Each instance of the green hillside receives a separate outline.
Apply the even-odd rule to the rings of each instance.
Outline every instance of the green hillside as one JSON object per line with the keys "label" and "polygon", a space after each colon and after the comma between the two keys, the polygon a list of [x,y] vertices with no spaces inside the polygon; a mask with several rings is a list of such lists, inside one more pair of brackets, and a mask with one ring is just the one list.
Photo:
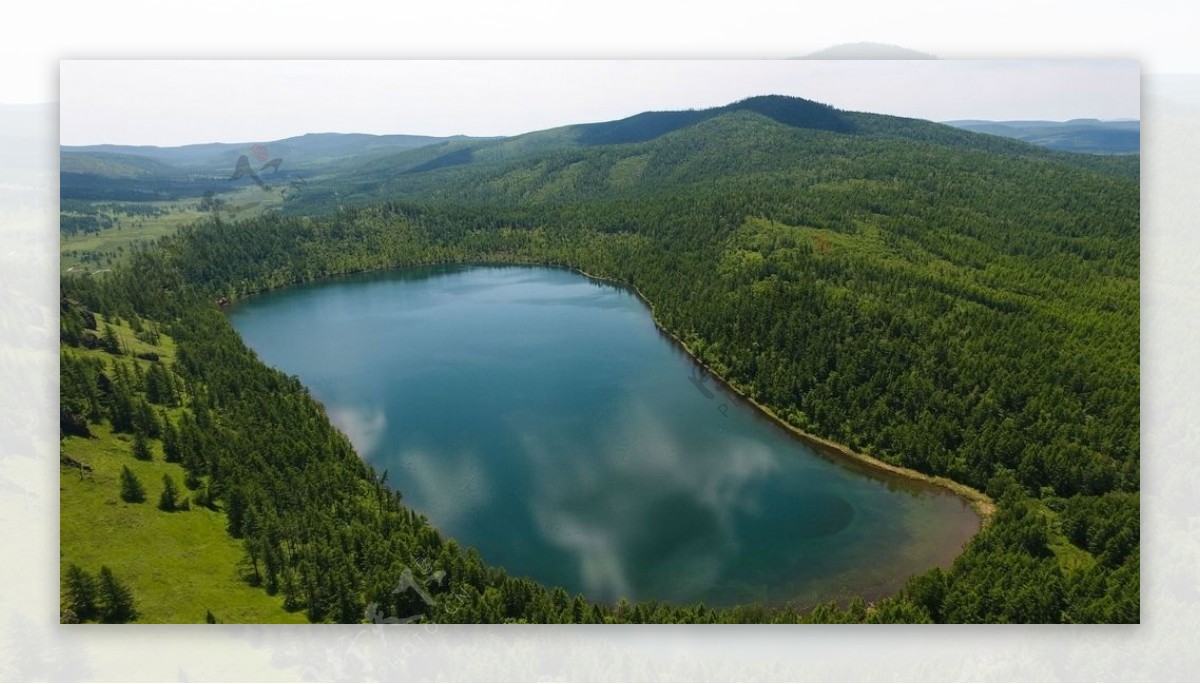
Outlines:
{"label": "green hillside", "polygon": [[60,172],[74,174],[87,174],[112,178],[176,178],[184,175],[181,169],[149,157],[133,154],[94,152],[90,153],[68,154],[60,154]]}
{"label": "green hillside", "polygon": [[[245,549],[226,533],[227,518],[216,504],[209,509],[195,500],[208,490],[203,481],[190,488],[185,468],[164,454],[163,435],[148,439],[151,460],[140,460],[133,455],[134,435],[115,431],[111,423],[91,423],[86,434],[65,434],[60,446],[61,464],[60,572],[65,576],[72,565],[94,574],[104,565],[131,588],[138,622],[173,623],[202,622],[210,612],[218,621],[234,623],[303,622],[303,614],[283,611],[282,602],[251,586],[252,571],[244,564]],[[161,333],[152,345],[129,326],[97,317],[97,330],[111,328],[120,348],[117,354],[101,349],[64,349],[62,363],[65,384],[88,382],[86,375],[96,373],[115,380],[120,366],[145,384],[153,366],[165,370],[175,362],[174,341]],[[154,402],[147,401],[146,390],[130,392],[135,401],[145,400],[160,432],[168,421],[178,422],[182,413],[175,400],[151,391]],[[147,491],[145,501],[131,503],[121,498],[121,472],[127,467]],[[180,488],[177,501],[186,502],[187,510],[164,511],[158,507],[166,476]],[[92,407],[72,403],[72,389],[66,389],[63,408],[84,423]],[[64,609],[71,604],[70,596],[64,596]],[[106,401],[103,396],[93,396],[96,402]],[[179,378],[169,371],[172,384]],[[69,307],[65,315],[76,315]]]}
{"label": "green hillside", "polygon": [[1079,167],[1110,176],[1138,178],[1137,157],[1101,157],[1048,150],[1026,143],[919,120],[871,114],[841,112],[797,98],[753,98],[727,107],[689,112],[656,112],[616,122],[565,127],[494,141],[444,143],[347,166],[287,200],[285,212],[308,215],[335,211],[337,207],[400,199],[477,204],[562,202],[618,195],[643,195],[654,190],[736,179],[759,183],[777,180],[804,180],[824,173],[877,176],[881,170],[851,166],[855,157],[876,161],[886,156],[892,168],[914,154],[997,155],[1039,164]]}

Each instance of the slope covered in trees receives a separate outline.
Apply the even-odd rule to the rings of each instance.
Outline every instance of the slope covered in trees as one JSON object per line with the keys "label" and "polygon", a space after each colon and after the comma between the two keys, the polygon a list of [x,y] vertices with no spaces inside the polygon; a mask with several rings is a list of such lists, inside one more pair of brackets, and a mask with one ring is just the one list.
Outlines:
{"label": "slope covered in trees", "polygon": [[730,112],[743,111],[755,112],[783,124],[796,127],[839,132],[851,132],[855,127],[843,114],[830,106],[802,99],[773,96],[758,96],[724,106],[701,110],[646,112],[616,121],[576,126],[576,139],[583,145],[595,145],[645,142],[680,129]]}
{"label": "slope covered in trees", "polygon": [[572,203],[597,198],[641,200],[669,189],[708,190],[735,180],[749,187],[744,189],[757,195],[781,184],[790,190],[826,179],[890,177],[892,171],[915,164],[923,168],[941,158],[960,159],[979,167],[1002,157],[1003,163],[1060,169],[1074,166],[1112,177],[1137,178],[1138,159],[1130,156],[1107,157],[1056,152],[1000,137],[973,133],[926,121],[871,114],[830,112],[849,132],[828,130],[835,124],[793,125],[808,115],[798,98],[764,98],[763,106],[682,113],[693,120],[643,142],[623,144],[585,144],[587,127],[565,127],[494,141],[434,145],[349,166],[287,197],[285,212],[296,215],[326,214],[342,206],[400,200],[441,203],[542,205]]}
{"label": "slope covered in trees", "polygon": [[[575,147],[505,157],[476,150],[470,161],[392,177],[358,188],[364,200],[382,193],[409,198],[317,218],[302,216],[198,224],[100,279],[63,279],[64,292],[93,312],[158,320],[179,343],[175,372],[187,388],[185,469],[215,485],[214,497],[268,589],[317,620],[357,620],[373,603],[385,615],[407,615],[426,604],[433,619],[504,620],[1136,621],[1138,616],[1138,184],[1127,167],[1041,151],[1019,143],[888,117],[845,114],[856,124],[852,133],[799,128],[739,110],[639,143]],[[983,489],[1000,502],[999,512],[950,569],[914,578],[904,593],[877,606],[795,612],[792,607],[711,610],[698,607],[600,606],[505,575],[440,536],[399,501],[405,482],[382,482],[356,455],[297,381],[263,367],[241,342],[212,302],[344,273],[422,263],[484,261],[530,262],[573,267],[635,285],[654,304],[656,319],[735,385],[799,428],[888,461]],[[421,565],[448,573],[430,590],[433,607],[415,592],[390,593],[401,572]],[[78,332],[64,315],[65,345]],[[468,608],[449,613],[451,599]]]}
{"label": "slope covered in trees", "polygon": [[[253,574],[242,562],[242,543],[228,536],[220,506],[212,501],[209,481],[187,474],[180,462],[182,448],[178,428],[189,401],[178,375],[171,370],[175,360],[175,342],[149,319],[80,316],[80,306],[69,301],[63,311],[64,333],[61,361],[61,407],[62,421],[59,534],[63,621],[115,621],[120,617],[146,623],[201,622],[208,610],[228,622],[303,622],[303,615],[285,612],[281,598],[269,596],[245,580]],[[106,565],[128,590],[137,614],[105,609],[102,601],[88,599],[89,588],[99,589],[97,571]],[[176,486],[173,511],[160,510],[166,477]]]}

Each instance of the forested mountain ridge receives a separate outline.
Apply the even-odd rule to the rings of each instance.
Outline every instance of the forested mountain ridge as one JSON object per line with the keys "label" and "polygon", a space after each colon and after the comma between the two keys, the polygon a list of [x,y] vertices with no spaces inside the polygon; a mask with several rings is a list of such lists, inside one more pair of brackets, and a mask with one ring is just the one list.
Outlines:
{"label": "forested mountain ridge", "polygon": [[[444,174],[426,180],[425,173],[453,169],[493,174],[506,164],[528,164],[541,155],[650,142],[696,128],[714,119],[752,115],[798,131],[821,131],[874,139],[905,140],[1071,163],[1113,174],[1137,177],[1137,160],[1126,155],[1111,158],[1052,151],[1021,142],[921,120],[840,110],[799,97],[759,96],[722,106],[699,110],[647,112],[615,121],[571,125],[504,138],[437,137],[410,135],[311,134],[261,143],[268,156],[282,159],[286,178],[318,176],[325,191],[311,189],[294,194],[292,212],[329,211],[339,203],[364,203],[423,193],[444,180]],[[130,200],[173,199],[212,190],[221,194],[239,187],[227,182],[240,155],[250,152],[251,143],[211,143],[173,147],[102,145],[64,147],[61,154],[63,198]],[[127,179],[106,185],[106,179]],[[457,180],[469,183],[472,174]],[[397,182],[395,176],[406,176],[405,182]],[[692,141],[706,137],[702,131]]]}
{"label": "forested mountain ridge", "polygon": [[701,110],[647,112],[616,121],[573,126],[577,141],[584,145],[596,145],[644,142],[691,125],[731,112],[747,111],[756,113],[791,127],[846,133],[854,132],[854,124],[841,112],[830,106],[803,99],[780,96],[758,96],[739,101],[728,105]]}
{"label": "forested mountain ridge", "polygon": [[1138,178],[1138,160],[1134,157],[1102,157],[1058,152],[995,136],[979,134],[921,120],[820,108],[821,116],[810,116],[806,99],[770,97],[709,110],[649,113],[656,118],[564,127],[492,141],[442,143],[341,167],[317,186],[288,197],[283,211],[296,214],[326,213],[339,206],[398,199],[466,203],[570,202],[619,194],[639,195],[653,189],[689,183],[747,180],[759,184],[765,175],[800,180],[818,174],[839,177],[848,172],[879,176],[885,169],[836,169],[828,166],[835,158],[868,155],[878,162],[881,144],[897,151],[888,168],[904,163],[911,154],[995,155],[1058,168],[1068,165],[1115,177]]}
{"label": "forested mountain ridge", "polygon": [[[387,166],[393,175],[360,188],[343,178],[335,203],[309,196],[314,215],[198,223],[101,278],[64,278],[63,293],[93,312],[160,321],[180,345],[176,372],[189,384],[189,411],[221,438],[197,441],[199,475],[216,483],[225,510],[255,510],[254,523],[230,522],[252,554],[271,554],[275,586],[316,619],[352,620],[375,597],[392,602],[378,585],[424,551],[455,568],[453,584],[470,594],[475,619],[537,619],[569,609],[570,619],[1057,621],[1136,621],[1138,617],[1138,182],[1124,162],[1053,153],[1012,141],[954,131],[971,145],[924,139],[945,127],[861,115],[852,133],[791,127],[759,113],[737,110],[641,142],[502,152],[472,151],[469,160],[399,175],[412,167]],[[518,262],[568,266],[635,285],[652,302],[658,323],[687,343],[705,363],[796,427],[900,465],[983,489],[1001,504],[995,518],[948,571],[924,574],[882,607],[796,614],[789,609],[712,611],[654,606],[636,616],[625,608],[581,605],[462,561],[396,501],[377,515],[360,509],[383,489],[297,383],[261,366],[212,305],[216,300],[362,270],[441,262]],[[325,475],[326,489],[295,499],[298,463]],[[451,152],[423,147],[415,167]],[[394,540],[378,538],[376,525],[408,530]],[[405,199],[338,210],[383,194]],[[67,316],[63,343],[80,339]],[[315,567],[345,569],[315,578]],[[288,211],[307,206],[298,194]]]}

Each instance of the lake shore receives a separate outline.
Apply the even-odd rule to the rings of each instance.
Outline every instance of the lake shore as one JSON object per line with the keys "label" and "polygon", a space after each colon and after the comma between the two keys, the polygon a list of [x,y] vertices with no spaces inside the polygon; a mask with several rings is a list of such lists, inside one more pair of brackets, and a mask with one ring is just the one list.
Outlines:
{"label": "lake shore", "polygon": [[945,477],[928,475],[912,469],[888,463],[872,456],[855,451],[847,446],[807,432],[789,423],[769,407],[755,400],[745,390],[721,375],[702,361],[696,353],[681,339],[662,325],[653,304],[636,286],[611,278],[596,275],[574,267],[566,268],[591,279],[623,287],[633,291],[650,310],[652,320],[659,331],[670,339],[696,363],[737,396],[753,406],[777,425],[825,454],[832,455],[854,464],[948,490],[966,501],[981,519],[981,526],[987,525],[996,509],[994,501],[983,492]]}

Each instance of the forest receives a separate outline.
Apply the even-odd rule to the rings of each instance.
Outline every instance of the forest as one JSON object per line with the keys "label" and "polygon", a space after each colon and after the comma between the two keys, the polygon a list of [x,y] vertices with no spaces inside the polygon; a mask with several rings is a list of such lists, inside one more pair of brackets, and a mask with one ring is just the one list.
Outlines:
{"label": "forest", "polygon": [[[187,473],[180,493],[224,514],[228,533],[244,546],[248,581],[313,621],[422,620],[452,622],[1137,622],[1139,618],[1139,215],[1136,159],[1066,155],[921,122],[819,110],[820,128],[743,107],[646,139],[628,126],[588,145],[543,148],[511,157],[478,149],[465,162],[341,181],[337,201],[320,189],[288,199],[284,213],[231,222],[218,217],[186,227],[102,276],[62,278],[62,432],[80,438],[96,425],[148,442]],[[578,269],[633,285],[653,304],[655,319],[730,383],[798,428],[894,464],[986,491],[998,509],[950,568],[914,576],[899,594],[873,604],[711,607],[637,603],[597,604],[504,572],[442,535],[403,502],[404,486],[364,463],[299,381],[263,365],[238,337],[218,305],[253,293],[353,273],[424,263],[534,263]],[[138,358],[97,321],[97,314],[147,336],[167,335],[176,347],[171,364]]]}

